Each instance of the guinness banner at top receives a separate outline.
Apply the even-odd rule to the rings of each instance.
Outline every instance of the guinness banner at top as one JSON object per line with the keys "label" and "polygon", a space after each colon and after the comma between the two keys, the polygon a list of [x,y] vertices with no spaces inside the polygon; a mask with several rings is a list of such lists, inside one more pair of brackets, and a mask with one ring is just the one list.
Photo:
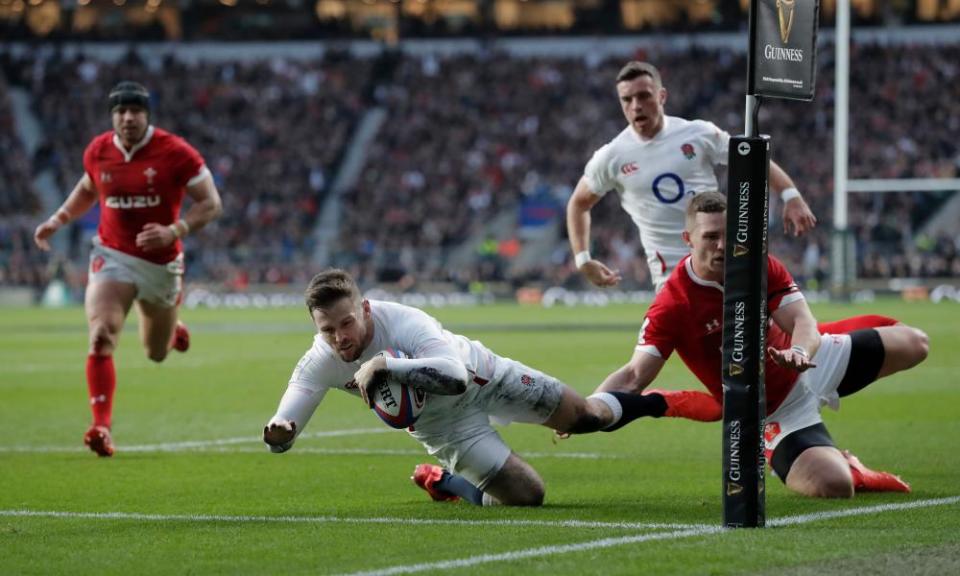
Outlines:
{"label": "guinness banner at top", "polygon": [[751,38],[751,57],[749,93],[760,96],[809,100],[813,100],[816,71],[816,40],[819,12],[819,0],[753,0],[754,10],[751,15],[754,33]]}

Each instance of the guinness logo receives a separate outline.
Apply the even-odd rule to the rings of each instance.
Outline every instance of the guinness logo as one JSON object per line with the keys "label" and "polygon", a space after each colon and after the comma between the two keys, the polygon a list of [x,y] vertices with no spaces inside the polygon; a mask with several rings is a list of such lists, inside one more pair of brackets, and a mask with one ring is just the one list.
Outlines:
{"label": "guinness logo", "polygon": [[736,257],[744,256],[749,252],[748,248],[740,244],[735,244],[733,248],[733,255]]}
{"label": "guinness logo", "polygon": [[744,371],[743,367],[738,364],[734,363],[729,363],[729,376],[737,376],[743,373]]}
{"label": "guinness logo", "polygon": [[739,484],[732,482],[728,482],[726,489],[726,496],[733,496],[739,494],[743,491],[743,487]]}
{"label": "guinness logo", "polygon": [[777,0],[776,3],[778,14],[780,36],[783,43],[787,43],[791,32],[794,18],[796,0]]}

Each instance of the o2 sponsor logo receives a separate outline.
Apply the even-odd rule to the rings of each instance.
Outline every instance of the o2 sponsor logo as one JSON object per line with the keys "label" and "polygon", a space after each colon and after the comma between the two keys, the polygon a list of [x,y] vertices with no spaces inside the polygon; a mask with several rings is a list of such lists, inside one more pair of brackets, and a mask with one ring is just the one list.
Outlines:
{"label": "o2 sponsor logo", "polygon": [[685,193],[685,186],[681,178],[676,174],[667,172],[659,175],[653,180],[652,189],[654,194],[660,202],[667,204],[672,204],[681,200]]}

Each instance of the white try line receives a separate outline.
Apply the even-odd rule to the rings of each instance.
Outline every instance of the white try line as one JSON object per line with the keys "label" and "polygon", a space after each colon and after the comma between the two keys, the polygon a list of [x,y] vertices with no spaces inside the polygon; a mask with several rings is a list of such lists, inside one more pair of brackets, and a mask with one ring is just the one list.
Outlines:
{"label": "white try line", "polygon": [[[727,532],[721,526],[702,526],[665,532],[603,539],[571,544],[546,546],[497,554],[485,554],[450,560],[417,564],[396,566],[380,569],[349,573],[340,576],[385,576],[462,568],[489,563],[513,561],[530,558],[550,556],[659,540],[674,540]],[[768,526],[789,526],[824,520],[894,511],[949,505],[960,502],[960,496],[922,500],[897,504],[887,504],[785,517],[766,522]]]}
{"label": "white try line", "polygon": [[[134,445],[117,445],[117,450],[121,452],[174,452],[246,444],[262,443],[262,439],[255,436],[196,441],[187,441]],[[300,433],[299,439],[349,436],[391,433],[397,431],[384,427],[382,428],[364,428]],[[0,453],[32,453],[88,451],[85,446],[0,446]]]}
{"label": "white try line", "polygon": [[511,519],[489,520],[409,518],[393,517],[365,517],[356,518],[332,516],[260,516],[238,515],[202,515],[154,514],[114,512],[83,512],[24,510],[0,510],[0,517],[17,517],[106,520],[127,520],[161,522],[199,522],[254,523],[306,523],[329,524],[394,524],[480,526],[530,526],[560,528],[586,528],[640,530],[682,530],[711,528],[705,524],[616,522],[579,520],[523,520]]}
{"label": "white try line", "polygon": [[[300,447],[290,450],[289,454],[354,455],[387,456],[426,456],[426,452],[422,449],[330,448],[308,447]],[[605,454],[589,452],[546,452],[538,451],[530,452],[524,451],[519,453],[522,457],[531,459],[546,458],[574,459],[583,460],[610,460],[623,459],[628,457],[620,454]],[[258,453],[267,451],[267,447],[255,448],[242,448],[224,447],[205,450],[203,452],[230,453]]]}
{"label": "white try line", "polygon": [[[251,436],[209,440],[185,441],[164,443],[133,445],[117,445],[118,452],[183,452],[254,453],[267,452],[261,438]],[[323,448],[298,445],[290,454],[360,455],[383,456],[423,456],[425,451],[414,449]],[[400,431],[384,427],[323,431],[302,433],[298,439],[323,438],[394,433]],[[596,460],[605,459],[621,459],[622,455],[587,452],[558,452],[524,452],[522,456],[532,458],[555,458]],[[83,446],[0,446],[0,453],[41,453],[86,452],[87,448]],[[236,447],[245,444],[259,444],[255,447]]]}

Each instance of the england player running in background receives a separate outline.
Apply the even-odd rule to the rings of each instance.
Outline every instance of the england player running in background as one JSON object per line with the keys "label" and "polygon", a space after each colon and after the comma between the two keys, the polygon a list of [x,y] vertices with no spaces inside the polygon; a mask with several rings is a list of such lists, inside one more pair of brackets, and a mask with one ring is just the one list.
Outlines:
{"label": "england player running in background", "polygon": [[[929,343],[923,331],[901,324],[856,330],[848,334],[819,334],[815,320],[803,296],[783,264],[771,255],[768,259],[768,317],[772,319],[767,336],[766,383],[768,411],[764,436],[768,462],[787,487],[801,494],[816,497],[851,497],[857,491],[910,491],[909,486],[894,475],[867,469],[852,453],[838,451],[822,420],[820,409],[826,405],[838,410],[840,398],[859,392],[875,380],[915,366],[927,358]],[[688,205],[684,238],[691,250],[658,293],[643,320],[631,360],[607,377],[597,390],[641,393],[656,377],[674,350],[720,404],[722,400],[721,363],[726,198],[717,192],[698,194]]]}
{"label": "england player running in background", "polygon": [[[351,275],[333,268],[313,277],[305,293],[307,307],[317,331],[313,344],[296,366],[275,415],[263,429],[263,439],[273,452],[289,451],[329,389],[339,389],[360,397],[369,404],[367,391],[387,377],[417,386],[428,394],[422,413],[408,432],[446,467],[429,464],[417,465],[412,479],[435,500],[463,499],[480,506],[493,504],[537,506],[544,502],[544,482],[533,468],[509,448],[490,424],[491,415],[500,420],[540,424],[562,432],[585,433],[628,422],[643,412],[649,399],[634,394],[604,394],[602,399],[584,398],[555,378],[510,359],[496,355],[481,343],[444,330],[438,321],[422,311],[400,304],[364,299]],[[380,352],[389,349],[402,352],[402,357],[386,356]]]}
{"label": "england player running in background", "polygon": [[[59,229],[84,214],[99,201],[101,218],[90,256],[89,280],[85,296],[85,308],[90,334],[86,373],[93,422],[84,437],[84,443],[100,456],[112,456],[114,452],[111,430],[116,375],[113,357],[125,319],[134,301],[138,307],[141,341],[148,358],[161,363],[172,348],[185,352],[189,345],[189,332],[178,320],[178,307],[182,294],[183,259],[181,238],[214,220],[221,212],[221,201],[211,175],[199,153],[184,140],[150,124],[150,95],[144,86],[124,80],[109,92],[108,102],[114,129],[94,137],[83,154],[84,174],[55,214],[36,228],[34,241],[42,250],[50,250],[49,238]],[[184,218],[178,218],[185,193],[194,201]]]}
{"label": "england player running in background", "polygon": [[[600,287],[616,285],[622,279],[619,272],[592,258],[589,251],[592,209],[610,189],[619,192],[621,205],[637,226],[655,288],[659,290],[675,266],[689,251],[682,238],[685,208],[694,194],[719,190],[716,171],[727,163],[729,134],[708,121],[666,116],[663,109],[668,96],[657,69],[649,63],[633,61],[623,66],[616,79],[616,89],[628,126],[610,142],[595,152],[567,205],[567,222],[569,239],[577,267],[590,282]],[[770,161],[770,187],[784,202],[783,216],[785,231],[800,235],[815,226],[816,220],[791,179],[777,164]]]}

